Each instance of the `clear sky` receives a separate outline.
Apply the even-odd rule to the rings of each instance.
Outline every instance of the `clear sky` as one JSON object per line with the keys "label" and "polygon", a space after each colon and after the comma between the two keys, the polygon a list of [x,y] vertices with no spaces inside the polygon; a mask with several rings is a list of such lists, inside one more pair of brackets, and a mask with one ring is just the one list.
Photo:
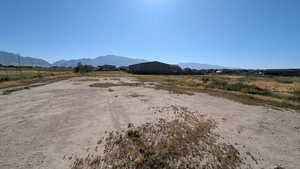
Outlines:
{"label": "clear sky", "polygon": [[223,65],[223,66],[249,68],[287,68],[300,67],[300,0],[0,0],[0,50],[19,53],[25,56],[39,57],[51,62],[62,59],[80,58],[84,57],[91,58],[103,55],[111,54],[136,58],[143,58],[149,60],[157,60],[170,63],[187,62],[194,62]]}

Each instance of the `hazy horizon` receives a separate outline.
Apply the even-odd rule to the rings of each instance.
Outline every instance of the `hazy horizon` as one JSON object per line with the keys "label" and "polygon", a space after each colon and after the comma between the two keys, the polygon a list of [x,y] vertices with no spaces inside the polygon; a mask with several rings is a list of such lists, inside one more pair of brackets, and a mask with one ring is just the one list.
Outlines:
{"label": "hazy horizon", "polygon": [[253,0],[249,1],[237,0],[222,1],[196,0],[185,1],[181,0],[133,0],[129,1],[119,0],[92,0],[88,1],[56,0],[2,0],[0,7],[0,18],[2,22],[0,32],[0,51],[11,52],[26,56],[44,59],[52,63],[64,59],[94,58],[98,56],[113,55],[149,60],[155,60],[175,64],[183,62],[190,62],[217,65],[228,67],[255,68],[300,68],[300,24],[299,20],[300,14],[300,1],[294,0],[287,1],[283,0]]}

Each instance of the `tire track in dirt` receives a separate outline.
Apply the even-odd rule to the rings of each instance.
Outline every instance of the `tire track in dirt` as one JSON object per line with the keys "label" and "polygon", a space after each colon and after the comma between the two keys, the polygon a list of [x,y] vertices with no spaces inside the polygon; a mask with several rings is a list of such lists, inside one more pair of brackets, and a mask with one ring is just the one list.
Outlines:
{"label": "tire track in dirt", "polygon": [[107,101],[107,105],[108,111],[110,115],[113,126],[116,129],[121,129],[121,126],[125,126],[123,125],[126,124],[130,123],[130,117],[129,119],[127,112],[126,114],[126,110],[123,105],[119,100],[118,102],[119,96],[118,95],[110,94],[109,95]]}

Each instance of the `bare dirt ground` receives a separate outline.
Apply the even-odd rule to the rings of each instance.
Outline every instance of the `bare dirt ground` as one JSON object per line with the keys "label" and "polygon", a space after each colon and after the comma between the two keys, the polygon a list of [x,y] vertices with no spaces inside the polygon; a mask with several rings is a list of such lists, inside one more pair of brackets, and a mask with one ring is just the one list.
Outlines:
{"label": "bare dirt ground", "polygon": [[[86,155],[96,144],[99,139],[105,135],[105,131],[124,128],[130,123],[140,124],[154,119],[152,108],[174,105],[187,108],[192,111],[196,111],[204,115],[208,118],[216,121],[218,127],[215,131],[223,137],[223,141],[234,145],[241,153],[247,163],[244,167],[250,166],[259,169],[263,168],[270,169],[279,164],[287,169],[298,169],[300,165],[300,113],[292,110],[278,110],[266,107],[245,105],[221,98],[199,93],[192,96],[172,94],[166,91],[158,90],[143,86],[136,87],[124,86],[105,88],[89,87],[89,84],[96,83],[91,81],[79,81],[80,77],[15,92],[8,95],[0,95],[0,169],[59,169],[68,168],[74,158]],[[137,82],[132,79],[124,78],[98,78],[100,82]]]}

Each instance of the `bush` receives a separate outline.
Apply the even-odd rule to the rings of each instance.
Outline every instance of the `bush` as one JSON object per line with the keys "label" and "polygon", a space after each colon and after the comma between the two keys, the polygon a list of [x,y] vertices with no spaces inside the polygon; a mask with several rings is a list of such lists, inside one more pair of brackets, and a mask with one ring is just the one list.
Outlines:
{"label": "bush", "polygon": [[83,65],[80,63],[78,63],[78,64],[73,70],[74,73],[86,73],[94,71],[96,69],[92,66],[88,65]]}
{"label": "bush", "polygon": [[10,81],[9,80],[11,79],[7,76],[5,77],[0,77],[0,82]]}
{"label": "bush", "polygon": [[293,94],[295,96],[299,96],[300,98],[300,90],[296,90],[298,91],[294,91]]}
{"label": "bush", "polygon": [[292,92],[293,97],[292,95],[289,99],[295,101],[299,101],[300,103],[300,90],[299,90]]}
{"label": "bush", "polygon": [[128,137],[131,138],[139,138],[141,135],[139,130],[133,129],[129,129],[127,133]]}
{"label": "bush", "polygon": [[209,84],[206,85],[207,88],[212,88],[223,89],[227,89],[228,84],[226,81],[218,80],[214,80],[216,79],[212,80]]}
{"label": "bush", "polygon": [[202,77],[202,81],[205,83],[207,83],[210,79],[207,77]]}
{"label": "bush", "polygon": [[39,78],[43,78],[44,75],[40,73],[38,73],[35,77]]}
{"label": "bush", "polygon": [[285,79],[278,79],[277,82],[289,84],[293,83],[293,81]]}

